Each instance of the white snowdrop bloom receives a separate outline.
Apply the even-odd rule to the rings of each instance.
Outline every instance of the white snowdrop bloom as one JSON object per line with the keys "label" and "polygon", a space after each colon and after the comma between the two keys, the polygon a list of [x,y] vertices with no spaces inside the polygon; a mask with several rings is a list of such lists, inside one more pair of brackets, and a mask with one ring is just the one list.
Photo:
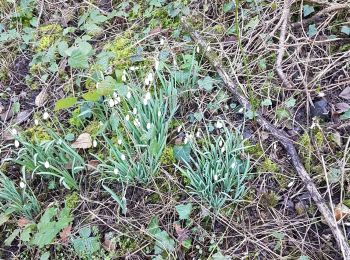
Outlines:
{"label": "white snowdrop bloom", "polygon": [[150,83],[154,80],[153,74],[151,71],[148,75],[148,77],[147,77]]}
{"label": "white snowdrop bloom", "polygon": [[293,186],[294,182],[293,180],[292,182],[288,183],[287,187],[290,188]]}
{"label": "white snowdrop bloom", "polygon": [[161,117],[161,111],[158,111],[158,117]]}
{"label": "white snowdrop bloom", "polygon": [[123,73],[122,78],[121,78],[124,83],[127,79],[126,76],[127,75]]}
{"label": "white snowdrop bloom", "polygon": [[115,99],[119,96],[117,92],[114,92],[113,95],[114,100]]}
{"label": "white snowdrop bloom", "polygon": [[93,146],[94,148],[97,147],[97,140],[93,140]]}
{"label": "white snowdrop bloom", "polygon": [[12,135],[17,135],[18,133],[18,132],[14,127],[11,131]]}
{"label": "white snowdrop bloom", "polygon": [[43,117],[44,120],[47,120],[50,116],[48,112],[44,112]]}
{"label": "white snowdrop bloom", "polygon": [[149,79],[150,78],[146,77],[144,82],[147,87],[150,83]]}
{"label": "white snowdrop bloom", "polygon": [[151,93],[149,92],[148,91],[145,95],[145,99],[150,100],[151,98]]}
{"label": "white snowdrop bloom", "polygon": [[196,52],[199,53],[200,51],[200,47],[198,45],[196,48]]}
{"label": "white snowdrop bloom", "polygon": [[208,52],[209,50],[210,52],[211,48],[208,44],[207,49]]}
{"label": "white snowdrop bloom", "polygon": [[151,123],[147,123],[146,128],[149,130],[151,127]]}
{"label": "white snowdrop bloom", "polygon": [[146,105],[148,104],[148,99],[143,99],[143,104]]}
{"label": "white snowdrop bloom", "polygon": [[108,101],[109,107],[112,107],[110,108],[114,107],[115,103],[113,99],[109,99]]}
{"label": "white snowdrop bloom", "polygon": [[223,142],[220,138],[219,144],[220,148],[223,144]]}
{"label": "white snowdrop bloom", "polygon": [[218,179],[218,175],[215,174],[213,177],[214,181],[217,181]]}
{"label": "white snowdrop bloom", "polygon": [[137,69],[133,66],[132,66],[128,69],[131,71],[135,71]]}
{"label": "white snowdrop bloom", "polygon": [[133,122],[136,127],[140,127],[140,123],[138,119],[136,118]]}
{"label": "white snowdrop bloom", "polygon": [[197,131],[196,136],[198,138],[200,138],[201,134],[201,132]]}
{"label": "white snowdrop bloom", "polygon": [[242,108],[241,107],[238,111],[238,113],[243,113],[244,109]]}
{"label": "white snowdrop bloom", "polygon": [[160,40],[160,45],[164,45],[164,39],[162,37]]}
{"label": "white snowdrop bloom", "polygon": [[189,140],[188,141],[188,137],[185,137],[184,142],[184,144],[187,144]]}
{"label": "white snowdrop bloom", "polygon": [[129,100],[131,97],[131,92],[129,90],[126,95],[126,96]]}
{"label": "white snowdrop bloom", "polygon": [[18,140],[16,140],[15,139],[14,144],[17,149],[19,146],[20,145]]}
{"label": "white snowdrop bloom", "polygon": [[115,105],[119,104],[121,100],[121,99],[118,95],[118,97],[114,99]]}
{"label": "white snowdrop bloom", "polygon": [[236,166],[236,163],[234,161],[231,165],[231,167],[233,170]]}
{"label": "white snowdrop bloom", "polygon": [[47,160],[44,164],[44,166],[46,169],[50,167],[50,165],[48,161]]}
{"label": "white snowdrop bloom", "polygon": [[121,160],[125,161],[126,160],[126,156],[123,154],[121,154]]}
{"label": "white snowdrop bloom", "polygon": [[221,153],[224,153],[225,151],[225,147],[224,145],[221,149]]}
{"label": "white snowdrop bloom", "polygon": [[120,139],[119,138],[117,142],[119,146],[120,145],[122,144],[122,140]]}
{"label": "white snowdrop bloom", "polygon": [[179,134],[181,132],[182,126],[180,126],[182,125],[178,126],[177,131]]}
{"label": "white snowdrop bloom", "polygon": [[103,126],[103,122],[100,121],[99,124],[101,126]]}
{"label": "white snowdrop bloom", "polygon": [[133,108],[133,114],[136,115],[137,113],[137,108],[135,108],[137,107]]}
{"label": "white snowdrop bloom", "polygon": [[116,167],[114,170],[114,174],[117,175],[119,174],[119,171]]}
{"label": "white snowdrop bloom", "polygon": [[318,95],[318,97],[324,97],[325,95],[325,93],[323,92],[319,92]]}
{"label": "white snowdrop bloom", "polygon": [[155,60],[155,70],[158,70],[159,66],[159,61],[157,60]]}
{"label": "white snowdrop bloom", "polygon": [[221,128],[224,126],[222,122],[219,121],[215,124],[216,128],[220,129]]}
{"label": "white snowdrop bloom", "polygon": [[129,115],[126,115],[125,118],[126,121],[129,121],[130,117]]}
{"label": "white snowdrop bloom", "polygon": [[36,119],[35,118],[34,123],[36,126],[40,124],[39,123],[38,119]]}
{"label": "white snowdrop bloom", "polygon": [[21,181],[19,185],[21,189],[23,189],[27,186],[26,185],[25,183]]}
{"label": "white snowdrop bloom", "polygon": [[125,75],[127,74],[126,70],[123,70],[122,74]]}

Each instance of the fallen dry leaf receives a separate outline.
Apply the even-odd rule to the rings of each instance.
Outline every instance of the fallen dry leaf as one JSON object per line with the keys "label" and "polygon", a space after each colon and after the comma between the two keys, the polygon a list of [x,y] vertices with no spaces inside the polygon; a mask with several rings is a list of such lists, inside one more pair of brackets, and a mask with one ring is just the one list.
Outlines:
{"label": "fallen dry leaf", "polygon": [[173,223],[173,226],[177,235],[177,239],[180,245],[181,243],[182,245],[182,242],[186,240],[189,236],[188,237],[189,230],[185,229],[186,228],[181,228],[181,227],[178,223],[174,222],[176,223]]}
{"label": "fallen dry leaf", "polygon": [[89,133],[83,133],[81,134],[80,134],[74,143],[73,142],[71,146],[72,148],[81,149],[87,149],[92,147],[92,139]]}
{"label": "fallen dry leaf", "polygon": [[65,243],[68,241],[68,237],[69,237],[71,233],[72,225],[70,225],[66,227],[60,232],[60,237],[62,242]]}
{"label": "fallen dry leaf", "polygon": [[16,124],[20,124],[24,122],[29,119],[29,118],[31,114],[32,113],[28,110],[24,110],[24,111],[19,112],[17,115],[15,120]]}
{"label": "fallen dry leaf", "polygon": [[42,89],[40,93],[36,96],[35,101],[35,105],[39,107],[43,106],[48,97],[48,95],[46,89]]}
{"label": "fallen dry leaf", "polygon": [[337,113],[342,113],[348,111],[350,109],[350,105],[344,102],[340,102],[340,103],[335,104],[336,110],[337,108]]}
{"label": "fallen dry leaf", "polygon": [[97,166],[99,165],[99,161],[97,160],[89,160],[87,164],[87,170],[91,171],[96,170]]}
{"label": "fallen dry leaf", "polygon": [[343,204],[338,204],[334,209],[335,219],[338,221],[347,217],[350,215],[350,209],[346,206]]}
{"label": "fallen dry leaf", "polygon": [[344,98],[342,99],[350,100],[350,87],[346,87],[339,95],[339,97]]}
{"label": "fallen dry leaf", "polygon": [[115,251],[117,247],[117,243],[115,239],[113,239],[115,235],[114,232],[109,232],[104,235],[104,242],[102,244],[103,248],[108,251],[110,252],[114,252]]}
{"label": "fallen dry leaf", "polygon": [[30,223],[30,220],[29,220],[25,218],[21,218],[17,221],[17,225],[21,228],[25,227],[26,225]]}

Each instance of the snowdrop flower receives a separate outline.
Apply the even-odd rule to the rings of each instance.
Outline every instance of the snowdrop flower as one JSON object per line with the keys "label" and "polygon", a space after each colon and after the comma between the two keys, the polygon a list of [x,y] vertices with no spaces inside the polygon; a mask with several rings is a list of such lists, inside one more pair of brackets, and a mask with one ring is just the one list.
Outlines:
{"label": "snowdrop flower", "polygon": [[224,126],[222,122],[218,121],[217,121],[216,125],[215,123],[216,128],[220,129],[221,128]]}
{"label": "snowdrop flower", "polygon": [[93,140],[93,146],[94,148],[97,147],[97,140]]}
{"label": "snowdrop flower", "polygon": [[244,109],[242,108],[241,107],[238,111],[238,113],[243,113]]}
{"label": "snowdrop flower", "polygon": [[188,137],[186,136],[184,140],[184,144],[187,144],[188,142]]}
{"label": "snowdrop flower", "polygon": [[126,160],[126,156],[123,154],[121,154],[121,160],[125,161]]}
{"label": "snowdrop flower", "polygon": [[150,83],[149,79],[150,78],[146,77],[144,82],[147,87]]}
{"label": "snowdrop flower", "polygon": [[111,108],[114,107],[115,103],[113,99],[109,99],[108,104],[109,104],[109,108],[110,106]]}
{"label": "snowdrop flower", "polygon": [[155,70],[158,70],[159,66],[159,61],[157,60],[155,60]]}
{"label": "snowdrop flower", "polygon": [[128,69],[131,71],[135,71],[137,69],[133,66],[132,66]]}
{"label": "snowdrop flower", "polygon": [[101,120],[99,123],[100,126],[103,126],[103,122]]}
{"label": "snowdrop flower", "polygon": [[208,53],[211,49],[211,48],[208,44],[207,49]]}
{"label": "snowdrop flower", "polygon": [[115,99],[119,96],[117,92],[114,92],[113,95],[114,100]]}
{"label": "snowdrop flower", "polygon": [[213,177],[214,181],[217,181],[218,179],[218,175],[216,173]]}
{"label": "snowdrop flower", "polygon": [[140,127],[140,123],[138,119],[136,118],[133,122],[136,127]]}
{"label": "snowdrop flower", "polygon": [[151,127],[151,123],[147,123],[146,127],[148,131]]}
{"label": "snowdrop flower", "polygon": [[47,160],[44,164],[44,166],[47,170],[50,166],[50,165],[48,161]]}
{"label": "snowdrop flower", "polygon": [[324,97],[325,95],[325,93],[323,92],[319,92],[318,95],[318,97]]}
{"label": "snowdrop flower", "polygon": [[161,117],[161,111],[158,111],[158,117]]}
{"label": "snowdrop flower", "polygon": [[126,115],[125,118],[126,121],[129,121],[130,117],[129,115]]}
{"label": "snowdrop flower", "polygon": [[17,135],[18,133],[18,132],[14,127],[11,131],[12,135]]}
{"label": "snowdrop flower", "polygon": [[117,175],[119,174],[119,171],[116,167],[114,170],[114,174]]}
{"label": "snowdrop flower", "polygon": [[199,53],[200,51],[200,47],[198,45],[196,48],[196,52]]}
{"label": "snowdrop flower", "polygon": [[223,142],[220,138],[219,145],[221,148],[223,144]]}
{"label": "snowdrop flower", "polygon": [[127,75],[123,73],[122,78],[121,78],[124,83],[127,79],[126,76]]}
{"label": "snowdrop flower", "polygon": [[147,99],[143,99],[143,104],[146,105],[148,104],[148,100]]}
{"label": "snowdrop flower", "polygon": [[164,45],[164,39],[162,37],[160,40],[160,45]]}
{"label": "snowdrop flower", "polygon": [[35,118],[34,123],[36,126],[40,124],[39,123],[38,119],[36,119]]}
{"label": "snowdrop flower", "polygon": [[115,104],[116,104],[120,103],[121,99],[119,96],[118,97],[114,99]]}
{"label": "snowdrop flower", "polygon": [[44,120],[47,120],[50,116],[48,112],[44,112],[43,117]]}
{"label": "snowdrop flower", "polygon": [[178,126],[177,131],[179,134],[181,132],[182,126],[180,126],[182,125]]}
{"label": "snowdrop flower", "polygon": [[234,161],[231,165],[231,167],[233,170],[236,166],[236,163]]}
{"label": "snowdrop flower", "polygon": [[17,149],[19,146],[20,145],[18,140],[16,140],[14,141],[14,145]]}
{"label": "snowdrop flower", "polygon": [[221,149],[221,153],[224,153],[225,151],[225,147],[224,145]]}
{"label": "snowdrop flower", "polygon": [[197,131],[196,136],[198,138],[200,138],[201,134],[201,132],[199,131]]}
{"label": "snowdrop flower", "polygon": [[137,107],[133,108],[133,114],[136,115],[137,113],[137,108],[135,108]]}
{"label": "snowdrop flower", "polygon": [[150,100],[151,98],[151,93],[149,92],[148,91],[145,95],[145,99]]}
{"label": "snowdrop flower", "polygon": [[131,92],[129,90],[126,95],[127,99],[130,99],[131,97]]}
{"label": "snowdrop flower", "polygon": [[21,181],[19,185],[20,187],[20,188],[24,189],[26,186],[26,184],[25,183]]}
{"label": "snowdrop flower", "polygon": [[120,145],[122,144],[122,140],[120,139],[119,138],[117,142],[119,146]]}
{"label": "snowdrop flower", "polygon": [[150,83],[154,80],[153,74],[151,71],[148,75],[148,77],[147,77]]}

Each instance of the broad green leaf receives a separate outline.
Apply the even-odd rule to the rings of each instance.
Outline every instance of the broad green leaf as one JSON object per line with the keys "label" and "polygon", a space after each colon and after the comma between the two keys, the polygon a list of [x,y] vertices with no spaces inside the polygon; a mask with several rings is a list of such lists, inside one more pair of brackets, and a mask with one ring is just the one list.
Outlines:
{"label": "broad green leaf", "polygon": [[233,10],[235,6],[235,5],[234,1],[229,1],[229,2],[224,4],[223,9],[224,12],[227,13]]}
{"label": "broad green leaf", "polygon": [[303,16],[306,17],[315,11],[313,6],[308,5],[304,5],[303,10]]}
{"label": "broad green leaf", "polygon": [[182,220],[184,220],[189,219],[192,209],[192,203],[187,203],[189,204],[183,204],[176,206],[175,205],[176,210],[179,215],[179,219]]}
{"label": "broad green leaf", "polygon": [[272,104],[272,103],[271,99],[264,99],[261,103],[262,106],[271,106]]}
{"label": "broad green leaf", "polygon": [[346,25],[344,25],[343,27],[342,25],[341,32],[343,33],[349,36],[350,36],[350,27]]}
{"label": "broad green leaf", "polygon": [[57,44],[57,48],[59,53],[62,57],[67,57],[67,53],[66,52],[68,49],[68,43],[65,41],[61,41]]}
{"label": "broad green leaf", "polygon": [[87,101],[95,102],[98,101],[101,96],[98,92],[99,91],[94,90],[96,91],[90,91],[86,93],[85,93],[81,96]]}
{"label": "broad green leaf", "polygon": [[350,119],[350,109],[344,113],[341,115],[340,114],[340,119],[343,120],[345,120]]}
{"label": "broad green leaf", "polygon": [[252,29],[256,27],[259,23],[259,17],[258,15],[256,16],[255,17],[250,19],[250,21],[246,24],[245,28],[246,30],[248,29]]}
{"label": "broad green leaf", "polygon": [[57,111],[59,110],[68,108],[74,106],[77,102],[77,98],[75,97],[69,97],[61,99],[56,102],[54,110]]}
{"label": "broad green leaf", "polygon": [[89,226],[82,228],[79,230],[79,234],[82,238],[86,238],[90,237],[91,233],[91,227]]}
{"label": "broad green leaf", "polygon": [[68,64],[73,68],[82,69],[87,68],[89,67],[88,60],[88,56],[78,49],[74,49],[71,54],[71,55],[68,59]]}
{"label": "broad green leaf", "polygon": [[288,111],[289,110],[287,110],[283,108],[280,108],[276,110],[276,115],[279,120],[282,120],[290,117],[290,115]]}
{"label": "broad green leaf", "polygon": [[309,24],[308,31],[307,33],[310,38],[316,35],[317,33],[317,28],[315,24],[311,24],[310,26]]}
{"label": "broad green leaf", "polygon": [[295,99],[293,97],[289,98],[289,99],[285,101],[285,105],[287,108],[291,108],[295,106],[296,104],[296,99]]}
{"label": "broad green leaf", "polygon": [[179,161],[183,161],[189,163],[190,161],[190,159],[191,147],[189,143],[187,144],[174,146],[173,151],[174,151],[174,155],[175,159]]}
{"label": "broad green leaf", "polygon": [[41,255],[40,260],[48,260],[50,257],[50,253],[51,252],[47,251],[45,253]]}
{"label": "broad green leaf", "polygon": [[206,76],[204,79],[200,80],[198,80],[198,85],[202,88],[209,92],[210,91],[213,89],[213,85],[214,81],[213,80],[210,76]]}

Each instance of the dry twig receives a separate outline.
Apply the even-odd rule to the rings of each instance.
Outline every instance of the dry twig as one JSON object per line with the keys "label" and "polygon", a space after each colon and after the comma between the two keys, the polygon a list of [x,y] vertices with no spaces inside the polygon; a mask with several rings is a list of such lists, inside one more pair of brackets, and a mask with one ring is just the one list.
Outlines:
{"label": "dry twig", "polygon": [[[261,114],[257,112],[256,117],[257,122],[266,130],[270,132],[282,145],[285,149],[290,158],[291,162],[307,189],[332,232],[336,241],[342,252],[344,259],[350,259],[350,249],[347,241],[340,229],[339,229],[336,221],[334,217],[314,183],[305,169],[292,142],[284,131],[277,128],[266,120]],[[223,67],[220,61],[216,58],[217,56],[210,51],[206,51],[205,56],[216,70],[223,81],[226,87],[243,107],[248,110],[251,109],[251,105],[246,97],[244,96],[237,90],[236,85],[240,85],[238,81],[235,83],[231,78]],[[201,46],[205,51],[209,46],[193,28],[187,23],[186,18],[182,19],[182,23],[185,28],[190,34],[193,40]]]}

